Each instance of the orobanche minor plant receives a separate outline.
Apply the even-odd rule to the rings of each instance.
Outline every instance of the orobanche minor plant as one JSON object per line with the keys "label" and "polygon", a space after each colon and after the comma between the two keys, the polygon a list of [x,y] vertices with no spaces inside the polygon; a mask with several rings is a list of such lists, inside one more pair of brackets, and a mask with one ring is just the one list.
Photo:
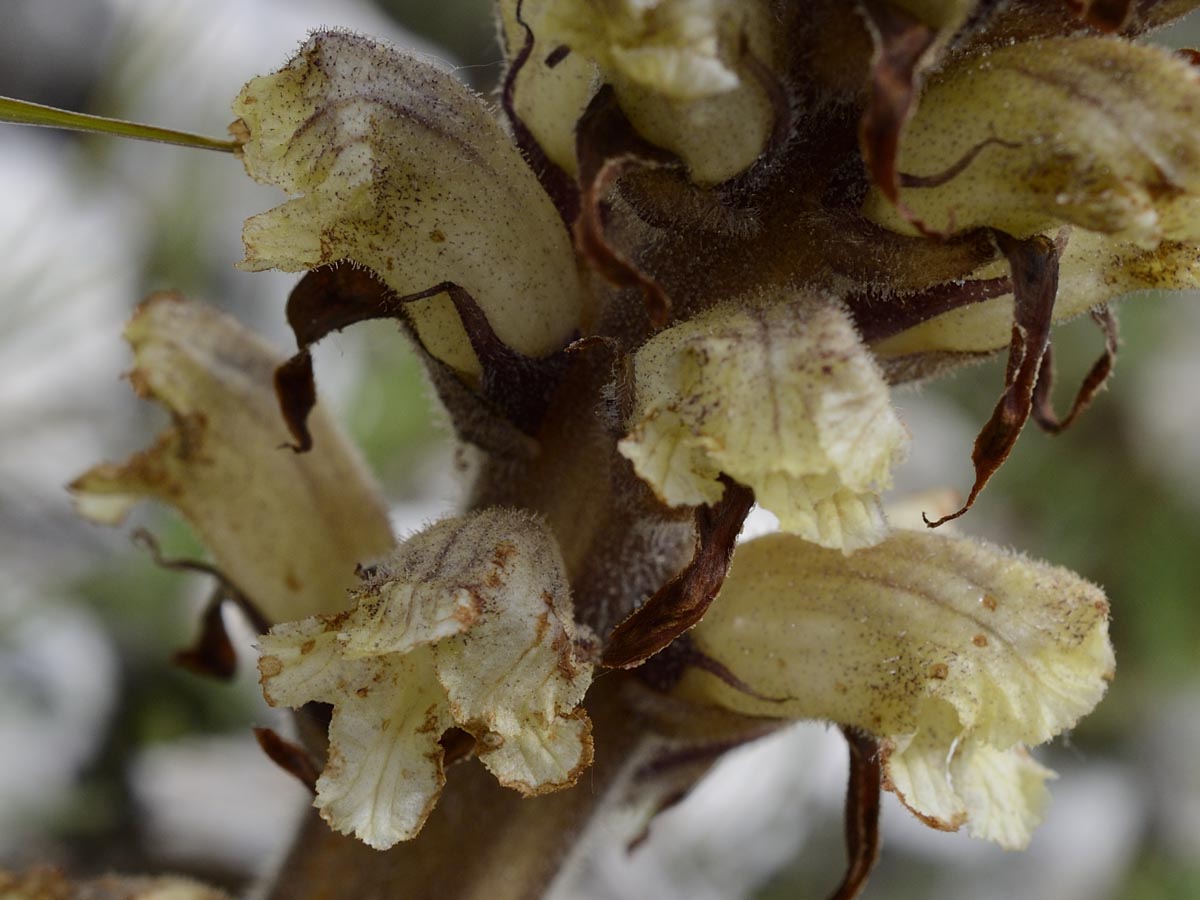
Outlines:
{"label": "orobanche minor plant", "polygon": [[[174,505],[205,541],[226,591],[260,626],[258,669],[268,703],[298,709],[299,744],[264,732],[269,754],[312,787],[319,812],[303,825],[271,896],[514,898],[550,894],[593,819],[632,807],[639,828],[687,791],[722,753],[802,718],[839,724],[850,747],[845,899],[861,891],[878,852],[879,791],[890,790],[924,823],[1021,849],[1042,817],[1050,773],[1028,751],[1070,728],[1099,702],[1114,671],[1103,592],[1070,572],[937,527],[967,511],[1031,419],[1052,433],[1068,426],[1106,382],[1118,345],[1111,300],[1135,289],[1200,287],[1200,76],[1191,57],[1131,40],[1199,5],[1189,0],[500,0],[497,11],[507,66],[494,108],[435,63],[350,32],[315,32],[281,70],[250,81],[235,100],[230,144],[251,178],[280,187],[290,199],[245,222],[243,269],[303,272],[287,304],[299,351],[282,360],[231,319],[175,295],[151,296],[128,324],[135,390],[169,409],[174,423],[148,451],[88,471],[71,485],[84,515],[113,524],[146,496]],[[383,502],[352,448],[317,403],[309,347],[330,332],[376,317],[395,319],[411,340],[473,466],[468,508],[403,539],[391,534]],[[910,442],[889,390],[1000,353],[1008,359],[995,409],[974,443],[975,480],[963,504],[920,522],[890,521],[881,497]],[[1051,323],[1088,312],[1106,345],[1064,417],[1051,408]],[[779,533],[734,545],[755,502],[779,517]],[[220,668],[226,648],[213,618],[192,664]],[[51,124],[127,129],[44,114]]]}

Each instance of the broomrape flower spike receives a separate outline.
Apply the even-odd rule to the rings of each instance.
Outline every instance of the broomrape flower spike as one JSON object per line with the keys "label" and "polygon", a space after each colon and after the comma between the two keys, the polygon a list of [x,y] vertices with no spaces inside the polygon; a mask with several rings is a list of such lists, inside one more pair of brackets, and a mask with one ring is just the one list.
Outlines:
{"label": "broomrape flower spike", "polygon": [[433,808],[444,784],[442,734],[454,725],[476,737],[476,754],[501,783],[530,796],[571,786],[592,760],[591,726],[586,713],[577,708],[591,679],[590,634],[574,623],[570,594],[557,547],[543,526],[520,512],[493,509],[440,522],[406,540],[385,560],[371,568],[347,612],[278,625],[260,639],[260,669],[264,694],[270,704],[297,707],[313,701],[333,704],[327,765],[316,783],[316,805],[330,825],[380,850],[415,836]]}
{"label": "broomrape flower spike", "polygon": [[[682,796],[720,754],[796,718],[838,722],[851,745],[844,900],[861,891],[877,852],[879,790],[890,789],[925,823],[1022,848],[1042,815],[1049,773],[1028,750],[1068,730],[1100,701],[1113,667],[1104,594],[1074,574],[967,538],[889,528],[880,500],[909,444],[889,390],[1008,350],[995,407],[974,444],[975,479],[961,516],[1010,454],[1027,419],[1054,433],[1071,424],[1106,384],[1120,340],[1111,303],[1132,290],[1199,288],[1200,86],[1194,59],[1132,40],[1200,5],[1196,0],[857,0],[498,0],[506,64],[495,110],[434,63],[355,34],[319,30],[280,71],[253,79],[236,98],[232,142],[184,141],[237,152],[250,178],[280,187],[289,199],[245,223],[243,269],[305,272],[287,304],[299,352],[285,363],[229,320],[175,297],[148,300],[129,325],[136,389],[167,406],[175,421],[156,446],[122,464],[96,467],[73,484],[83,513],[113,523],[142,496],[173,503],[202,536],[222,577],[273,625],[260,641],[263,692],[273,705],[332,704],[327,756],[318,740],[276,750],[314,783],[324,819],[388,854],[350,856],[314,829],[302,831],[273,897],[365,894],[391,883],[414,896],[491,896],[499,858],[522,897],[544,893],[594,801],[602,811],[625,784],[645,788],[639,809]],[[331,331],[381,316],[401,321],[460,440],[476,450],[468,509],[395,545],[377,491],[316,399],[309,346]],[[1053,410],[1053,324],[1087,312],[1105,345],[1063,416]],[[445,782],[445,763],[472,754],[502,783],[528,796],[571,786],[593,759],[591,792],[515,806],[485,778],[446,792],[446,817],[426,822]],[[777,513],[784,533],[736,546],[737,533],[755,502]]]}

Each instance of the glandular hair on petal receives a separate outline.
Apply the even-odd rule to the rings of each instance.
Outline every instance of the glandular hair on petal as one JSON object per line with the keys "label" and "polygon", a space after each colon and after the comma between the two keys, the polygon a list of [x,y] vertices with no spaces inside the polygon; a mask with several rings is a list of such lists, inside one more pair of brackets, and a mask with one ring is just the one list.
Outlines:
{"label": "glandular hair on petal", "polygon": [[887,532],[877,493],[890,486],[891,468],[905,453],[909,435],[890,404],[888,388],[845,311],[836,303],[820,296],[805,296],[769,304],[722,307],[658,333],[634,357],[636,408],[620,450],[663,501],[671,505],[711,503],[721,496],[721,472],[754,489],[760,503],[780,518],[782,527],[820,544],[848,551],[880,541]]}
{"label": "glandular hair on petal", "polygon": [[[247,139],[240,154],[252,179],[284,188],[294,199],[246,221],[244,269],[297,271],[348,261],[367,267],[400,297],[423,292],[450,281],[473,297],[504,344],[527,356],[542,356],[562,347],[580,326],[584,300],[567,231],[554,206],[485,103],[445,69],[428,60],[344,31],[315,32],[289,64],[276,73],[256,78],[247,84],[233,105]],[[461,372],[478,376],[481,368],[449,298],[441,294],[409,305],[419,338],[432,354]]]}
{"label": "glandular hair on petal", "polygon": [[750,541],[738,547],[728,579],[707,617],[690,633],[698,651],[726,669],[753,694],[700,669],[686,674],[680,692],[746,714],[803,719],[822,719],[863,729],[882,740],[888,786],[926,822],[950,831],[968,822],[973,832],[1013,847],[1023,844],[1039,815],[1047,771],[1025,760],[1025,746],[1040,744],[1072,726],[1102,698],[1114,665],[1107,629],[1108,607],[1101,590],[1071,573],[974,540],[898,530],[882,544],[844,556],[784,534]]}

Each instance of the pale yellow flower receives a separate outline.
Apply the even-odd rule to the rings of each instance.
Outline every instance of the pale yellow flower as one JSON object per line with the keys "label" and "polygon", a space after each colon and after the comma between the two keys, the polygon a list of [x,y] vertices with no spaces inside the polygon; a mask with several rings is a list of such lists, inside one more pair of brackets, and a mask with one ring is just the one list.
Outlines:
{"label": "pale yellow flower", "polygon": [[880,541],[888,528],[877,495],[891,484],[891,467],[904,455],[909,436],[890,403],[888,388],[845,311],[831,300],[817,296],[789,298],[765,305],[722,307],[658,333],[634,357],[636,407],[628,436],[617,446],[668,505],[713,504],[722,496],[721,472],[754,489],[758,502],[778,516],[782,528],[825,546],[848,551]]}
{"label": "pale yellow flower", "polygon": [[752,715],[832,721],[862,729],[880,741],[885,786],[928,825],[950,831],[965,824],[972,834],[1014,849],[1026,846],[1048,798],[1043,782],[1053,774],[1031,758],[1026,750],[1069,729],[1101,700],[1115,664],[1107,630],[1108,605],[1099,589],[1070,572],[977,541],[900,529],[880,545],[845,556],[783,534],[762,538],[740,545],[727,581],[707,617],[690,633],[698,651],[720,664],[744,684],[736,687],[703,670],[691,670],[680,689],[685,695]]}
{"label": "pale yellow flower", "polygon": [[476,754],[500,782],[529,796],[571,786],[592,760],[589,717],[578,706],[592,678],[586,647],[591,637],[574,624],[570,595],[557,545],[542,525],[518,512],[493,509],[445,520],[407,539],[388,559],[372,567],[352,609],[338,616],[320,616],[276,626],[260,640],[260,668],[265,697],[273,705],[299,707],[314,700],[334,705],[328,760],[316,786],[316,804],[331,826],[381,850],[417,835],[444,785],[442,734],[453,725],[470,732],[477,740]]}
{"label": "pale yellow flower", "polygon": [[426,298],[407,304],[419,339],[431,354],[472,378],[482,371],[452,304],[436,286],[451,282],[473,296],[502,342],[528,356],[540,356],[562,347],[580,327],[584,301],[567,232],[555,208],[485,103],[452,75],[430,61],[349,33],[323,32],[313,36],[283,70],[250,81],[234,103],[246,171],[255,180],[279,186],[294,198],[274,209],[248,219],[244,229],[245,269],[299,271],[344,261],[371,269],[399,298],[421,293]]}
{"label": "pale yellow flower", "polygon": [[[612,84],[625,114],[644,138],[681,156],[697,182],[720,182],[746,169],[761,153],[770,136],[776,111],[746,58],[751,54],[763,66],[777,51],[769,4],[757,0],[601,0],[535,0],[522,4],[522,17],[536,36],[539,53],[519,79],[517,111],[546,148],[551,159],[568,171],[575,171],[574,124],[600,85]],[[519,48],[523,39],[513,0],[500,3],[509,45]],[[570,53],[546,67],[545,57],[560,46]]]}
{"label": "pale yellow flower", "polygon": [[318,411],[309,422],[318,445],[310,454],[296,455],[284,446],[289,436],[274,390],[273,377],[283,358],[230,317],[174,294],[158,294],[143,303],[124,331],[134,352],[135,366],[128,378],[139,395],[158,401],[171,413],[172,422],[153,446],[122,463],[97,465],[71,483],[77,506],[82,515],[105,524],[118,524],[143,499],[155,499],[174,506],[200,536],[227,578],[247,594],[269,622],[342,609],[358,563],[387,552],[394,543],[380,492],[357,451],[327,414]]}

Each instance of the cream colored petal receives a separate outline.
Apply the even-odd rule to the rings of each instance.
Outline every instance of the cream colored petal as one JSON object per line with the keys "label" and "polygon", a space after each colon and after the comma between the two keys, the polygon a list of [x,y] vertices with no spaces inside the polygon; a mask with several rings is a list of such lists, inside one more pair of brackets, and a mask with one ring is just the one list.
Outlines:
{"label": "cream colored petal", "polygon": [[[1151,248],[1163,238],[1190,239],[1200,232],[1199,217],[1172,208],[1181,198],[1196,194],[1200,179],[1200,72],[1164,49],[1107,38],[1065,38],[1016,44],[964,59],[930,79],[902,142],[899,165],[909,176],[936,178],[979,151],[957,174],[933,186],[909,186],[901,189],[901,199],[922,221],[939,230],[958,231],[988,225],[1022,237],[1066,221]],[[878,191],[871,192],[864,209],[869,216],[895,230],[912,230]]]}
{"label": "cream colored petal", "polygon": [[[546,8],[554,0],[522,0],[522,19],[533,28],[535,39],[533,51],[516,77],[513,100],[514,111],[530,132],[549,159],[573,177],[577,174],[576,126],[601,83],[599,71],[593,61],[582,53],[570,53],[550,66],[545,62],[557,45],[547,38],[541,22]],[[519,0],[500,0],[497,5],[507,57],[510,63],[525,45],[526,35],[515,18]]]}
{"label": "cream colored petal", "polygon": [[353,835],[378,850],[415,837],[436,803],[445,780],[442,764],[443,752],[438,739],[452,723],[444,694],[434,676],[430,650],[421,648],[409,654],[393,654],[371,660],[370,665],[349,666],[346,672],[363,673],[346,679],[344,695],[336,705],[329,730],[329,756],[318,782],[315,804],[335,831]]}
{"label": "cream colored petal", "polygon": [[[258,637],[259,668],[264,696],[270,705],[297,708],[311,701],[332,703],[340,700],[345,688],[346,666],[342,658],[342,649],[335,632],[324,618],[314,617],[302,621],[285,623],[273,626],[268,634]],[[355,670],[359,678],[366,677],[367,668],[360,666]]]}
{"label": "cream colored petal", "polygon": [[760,504],[779,516],[782,526],[823,545],[848,550],[880,541],[887,531],[875,494],[890,485],[890,468],[904,454],[909,436],[890,405],[888,389],[845,312],[834,303],[817,298],[799,298],[793,302],[753,308],[721,308],[662,332],[637,352],[634,364],[637,398],[630,432],[618,447],[662,499],[672,505],[713,502],[722,489],[717,477],[722,472],[755,489]]}
{"label": "cream colored petal", "polygon": [[[770,65],[775,54],[775,21],[767,3],[726,0],[616,0],[610,3],[593,3],[586,0],[547,0],[525,4],[525,17],[545,47],[569,46],[573,56],[596,63],[602,81],[612,84],[624,112],[642,136],[682,157],[695,181],[706,183],[722,182],[747,168],[757,159],[767,143],[776,116],[771,102],[742,57],[742,40],[761,64]],[[583,69],[577,66],[559,76],[562,98],[579,96]],[[546,75],[539,86],[544,94],[553,76]]]}
{"label": "cream colored petal", "polygon": [[[972,837],[993,841],[1006,849],[1019,850],[1028,846],[1037,825],[1041,823],[1050,798],[1045,782],[1057,775],[1033,759],[1023,745],[1002,749],[972,741],[951,742],[947,753],[947,733],[921,733],[902,749],[885,745],[883,765],[887,788],[895,793],[906,807],[931,827],[952,831],[966,824]],[[947,706],[949,724],[954,721],[954,711]]]}
{"label": "cream colored petal", "polygon": [[[1059,288],[1054,310],[1054,321],[1065,321],[1080,315],[1096,305],[1108,303],[1130,293],[1149,290],[1200,290],[1200,249],[1195,242],[1165,241],[1152,250],[1076,227],[1070,233],[1060,264]],[[876,344],[872,348],[880,358],[893,358],[927,351],[984,352],[1008,347],[1011,339],[1013,310],[1011,293],[941,315]],[[982,279],[1007,275],[1007,263],[1000,262],[979,271],[972,277]]]}
{"label": "cream colored petal", "polygon": [[501,784],[519,791],[526,796],[533,796],[575,784],[581,773],[591,764],[593,753],[590,720],[581,711],[573,715],[556,718],[542,728],[527,728],[508,736],[493,735],[492,740],[502,741],[493,749],[483,745],[477,749],[477,754],[483,763],[496,777]]}
{"label": "cream colored petal", "polygon": [[676,100],[689,101],[725,93],[737,87],[740,79],[725,54],[735,6],[721,0],[614,0],[598,4],[583,0],[549,0],[531,9],[530,25],[550,43],[562,42],[575,52],[595,60],[604,70],[619,74],[635,84]]}
{"label": "cream colored petal", "polygon": [[862,728],[885,742],[888,783],[914,812],[937,827],[952,829],[968,821],[974,833],[1009,846],[1021,846],[1040,813],[1046,771],[1023,758],[1023,745],[1041,743],[1073,726],[1102,697],[1114,663],[1107,635],[1107,604],[1099,590],[1071,573],[979,542],[919,532],[896,532],[881,545],[844,556],[786,535],[772,535],[739,546],[728,579],[707,617],[690,633],[698,649],[725,666],[756,693],[745,694],[704,671],[687,673],[681,691],[742,713],[775,717],[824,719]]}
{"label": "cream colored petal", "polygon": [[988,745],[966,744],[954,756],[951,765],[951,778],[968,811],[968,827],[972,836],[992,841],[1007,849],[1023,849],[1029,844],[1033,831],[1042,820],[1050,798],[1046,781],[1057,777],[1053,771],[1041,765],[1020,745],[1003,751]]}
{"label": "cream colored petal", "polygon": [[692,180],[703,185],[717,184],[732,178],[750,167],[766,148],[775,119],[775,111],[763,89],[754,82],[742,81],[734,91],[690,101],[675,100],[636,84],[624,84],[618,81],[614,86],[621,107],[637,131],[650,142],[673,152],[685,162]]}
{"label": "cream colored petal", "polygon": [[391,556],[374,567],[367,581],[356,594],[356,608],[319,625],[335,633],[344,664],[387,662],[427,645],[454,723],[476,735],[488,765],[503,783],[532,794],[572,784],[591,759],[590,723],[579,705],[591,681],[592,663],[582,646],[591,639],[576,628],[564,566],[555,539],[542,523],[521,512],[495,508],[439,522],[404,542]]}
{"label": "cream colored petal", "polygon": [[[572,783],[591,758],[590,726],[584,713],[576,709],[591,681],[592,665],[579,648],[581,636],[573,623],[573,611],[561,557],[552,537],[538,522],[510,511],[490,510],[462,520],[465,530],[486,546],[504,547],[502,566],[493,574],[491,591],[482,595],[483,607],[480,619],[469,631],[434,646],[438,677],[447,691],[456,722],[479,737],[484,748],[497,747],[491,765],[502,782],[526,791],[546,790]],[[537,772],[547,773],[548,781],[526,781]],[[505,535],[505,542],[497,546],[495,535]]]}
{"label": "cream colored petal", "polygon": [[351,614],[339,623],[344,641],[343,648],[347,659],[375,656],[392,652],[406,652],[417,646],[432,643],[462,631],[469,627],[479,614],[479,602],[468,587],[436,582],[432,584],[401,583],[388,585],[375,596],[361,599]]}
{"label": "cream colored petal", "polygon": [[290,439],[274,391],[273,372],[284,359],[228,316],[175,295],[158,294],[143,303],[124,332],[134,352],[135,367],[129,378],[140,395],[158,401],[172,414],[173,422],[153,446],[122,463],[97,465],[70,485],[80,510],[110,524],[119,520],[136,499],[154,498],[174,506],[197,532],[223,572],[249,596],[269,621],[280,621],[344,607],[348,588],[355,586],[355,565],[387,551],[393,542],[383,502],[359,455],[330,418],[317,409],[309,421],[316,442],[312,452],[298,456],[283,446]]}
{"label": "cream colored petal", "polygon": [[334,708],[330,726],[328,758],[318,782],[315,804],[335,830],[353,835],[379,850],[415,836],[435,804],[444,782],[440,736],[453,724],[444,692],[437,680],[429,647],[363,659],[347,659],[337,631],[342,617],[319,617],[278,625],[259,639],[261,681],[265,698],[273,706],[300,707],[311,701],[331,703]]}
{"label": "cream colored petal", "polygon": [[923,705],[921,723],[914,734],[886,739],[880,747],[885,788],[895,794],[905,806],[928,826],[946,831],[957,831],[969,818],[968,807],[954,785],[951,774],[951,762],[961,728],[956,710],[945,701],[933,699]]}
{"label": "cream colored petal", "polygon": [[[284,69],[248,82],[234,104],[244,138],[243,161],[251,177],[297,196],[275,209],[246,221],[244,268],[298,271],[347,259],[369,268],[400,296],[420,292],[450,280],[473,295],[501,340],[525,355],[542,356],[563,346],[580,325],[582,293],[566,228],[539,183],[483,101],[448,73],[428,61],[347,32],[316,32]],[[437,357],[463,372],[478,374],[481,369],[448,298],[442,295],[410,305],[422,343]]]}
{"label": "cream colored petal", "polygon": [[374,566],[362,587],[355,593],[356,607],[338,622],[347,659],[409,650],[422,644],[430,644],[470,629],[485,611],[505,607],[504,594],[549,589],[566,593],[565,578],[551,538],[532,520],[511,512],[491,510],[476,515],[444,519],[404,541],[387,559]]}
{"label": "cream colored petal", "polygon": [[836,548],[849,552],[876,544],[888,535],[888,523],[878,497],[869,493],[859,493],[844,487],[836,474],[828,473],[816,476],[792,477],[781,472],[766,477],[756,489],[756,499],[761,506],[778,514],[780,530],[804,536],[822,546]]}
{"label": "cream colored petal", "polygon": [[713,463],[678,413],[670,408],[652,408],[618,446],[620,453],[630,460],[639,476],[653,487],[662,500],[671,506],[713,504],[720,499],[724,489],[719,480],[720,470]]}
{"label": "cream colored petal", "polygon": [[513,735],[528,727],[542,728],[573,709],[581,700],[591,678],[591,664],[581,658],[575,647],[575,628],[557,609],[550,593],[507,596],[508,608],[495,611],[468,633],[442,643],[435,648],[439,675],[451,698],[456,720],[471,731],[493,731],[501,735]]}

